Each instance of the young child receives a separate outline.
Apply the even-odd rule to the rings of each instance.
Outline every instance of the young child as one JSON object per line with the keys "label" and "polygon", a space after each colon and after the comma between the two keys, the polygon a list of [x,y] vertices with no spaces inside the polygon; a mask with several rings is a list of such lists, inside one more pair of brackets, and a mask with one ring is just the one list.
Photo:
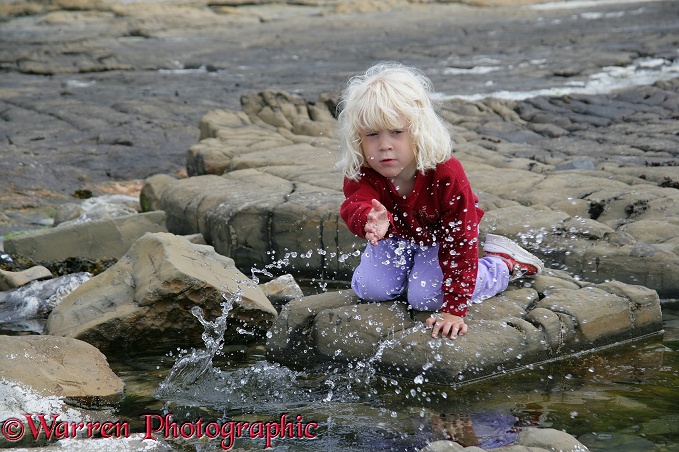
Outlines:
{"label": "young child", "polygon": [[394,63],[382,63],[368,69],[365,74],[351,78],[341,96],[338,135],[341,151],[339,166],[343,170],[345,199],[339,211],[351,232],[369,241],[353,276],[352,287],[359,297],[368,301],[391,301],[405,292],[411,309],[438,312],[426,321],[432,328],[432,336],[437,337],[439,332],[453,339],[468,332],[464,319],[469,305],[503,292],[511,279],[538,275],[544,267],[540,260],[506,238],[488,234],[484,245],[485,257],[478,258],[479,225],[483,212],[459,161],[452,157],[452,140],[449,132],[433,108],[430,98],[432,88],[430,80],[420,71]]}

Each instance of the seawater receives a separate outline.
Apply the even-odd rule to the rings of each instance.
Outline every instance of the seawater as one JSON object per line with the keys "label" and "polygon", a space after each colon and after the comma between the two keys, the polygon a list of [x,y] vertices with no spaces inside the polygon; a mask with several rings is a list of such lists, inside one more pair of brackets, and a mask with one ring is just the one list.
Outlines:
{"label": "seawater", "polygon": [[[489,449],[513,443],[520,428],[539,427],[562,430],[576,437],[591,450],[610,451],[679,450],[679,303],[666,301],[663,305],[664,335],[556,362],[533,366],[523,371],[460,387],[433,385],[424,382],[375,373],[370,361],[353,365],[341,365],[318,372],[300,372],[266,360],[264,340],[245,346],[223,345],[219,334],[231,306],[227,297],[223,306],[223,317],[208,323],[199,311],[193,313],[206,329],[206,348],[198,350],[181,350],[165,355],[111,363],[112,368],[126,383],[126,398],[116,413],[134,429],[143,430],[140,414],[170,415],[177,424],[209,423],[272,426],[285,421],[291,430],[311,426],[312,437],[288,436],[269,439],[274,450],[416,450],[433,441],[454,437],[456,441],[466,446],[476,445]],[[177,441],[177,448],[200,451],[223,450],[218,439],[190,438]],[[233,443],[234,450],[262,450],[266,445],[265,438],[244,434]]]}

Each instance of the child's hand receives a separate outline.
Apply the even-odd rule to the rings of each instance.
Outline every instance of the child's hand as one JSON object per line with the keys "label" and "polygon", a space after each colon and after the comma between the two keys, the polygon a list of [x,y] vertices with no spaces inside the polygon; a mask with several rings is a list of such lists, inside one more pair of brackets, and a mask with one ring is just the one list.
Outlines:
{"label": "child's hand", "polygon": [[365,227],[366,237],[372,245],[377,245],[377,242],[385,237],[390,225],[388,212],[384,205],[382,205],[378,200],[374,199],[372,201],[372,208],[367,215],[367,222]]}
{"label": "child's hand", "polygon": [[443,313],[437,313],[427,319],[426,324],[433,327],[432,333],[432,337],[436,338],[440,330],[442,333],[442,337],[450,336],[451,339],[455,339],[459,335],[464,335],[467,331],[467,326],[465,323],[463,318],[452,314],[441,312]]}

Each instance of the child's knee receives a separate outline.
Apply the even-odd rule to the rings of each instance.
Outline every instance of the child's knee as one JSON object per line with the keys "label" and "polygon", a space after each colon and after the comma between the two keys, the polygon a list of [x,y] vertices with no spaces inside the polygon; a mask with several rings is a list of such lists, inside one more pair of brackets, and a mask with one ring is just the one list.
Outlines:
{"label": "child's knee", "polygon": [[368,264],[364,261],[355,269],[352,279],[352,288],[360,298],[371,301],[386,301],[395,299],[403,293],[405,289],[407,274],[399,269],[385,266],[380,267]]}
{"label": "child's knee", "polygon": [[439,285],[418,284],[414,281],[411,281],[408,290],[408,303],[414,310],[421,311],[430,311],[439,309],[442,305],[443,301],[443,295]]}

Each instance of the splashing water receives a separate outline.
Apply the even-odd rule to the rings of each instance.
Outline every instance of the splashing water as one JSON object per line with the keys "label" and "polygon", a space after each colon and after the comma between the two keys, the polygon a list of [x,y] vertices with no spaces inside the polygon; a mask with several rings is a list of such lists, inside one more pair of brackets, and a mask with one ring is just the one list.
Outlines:
{"label": "splashing water", "polygon": [[202,337],[207,349],[192,351],[179,357],[173,366],[165,380],[160,385],[156,395],[176,393],[185,390],[194,383],[212,367],[213,359],[220,351],[223,345],[225,332],[227,327],[228,315],[233,308],[234,302],[242,300],[242,291],[238,289],[236,293],[229,295],[222,293],[223,303],[221,303],[222,313],[213,321],[209,321],[204,318],[203,311],[199,306],[194,306],[190,312],[198,319],[204,329]]}
{"label": "splashing water", "polygon": [[272,261],[261,268],[254,266],[250,269],[252,281],[256,284],[259,284],[259,275],[272,280],[275,276],[276,270],[283,270],[294,273],[297,268],[308,268],[310,264],[303,261],[310,260],[317,256],[321,260],[320,271],[311,280],[314,285],[318,286],[321,292],[327,292],[328,288],[328,281],[337,281],[333,278],[328,279],[328,275],[326,261],[336,259],[338,263],[344,263],[349,259],[358,257],[362,254],[361,250],[356,250],[344,253],[331,252],[321,248],[317,248],[316,250],[310,249],[304,252],[287,251],[281,258],[277,259],[274,257],[276,253],[268,250],[266,254],[271,256]]}
{"label": "splashing water", "polygon": [[[235,304],[241,300],[242,294],[240,290],[231,294],[223,293],[222,313],[212,321],[205,319],[202,308],[194,306],[191,311],[203,327],[202,337],[206,348],[182,351],[165,378],[154,392],[154,398],[194,406],[209,406],[223,410],[247,410],[254,406],[261,410],[274,410],[288,409],[293,406],[326,405],[331,402],[338,404],[350,403],[373,398],[378,394],[379,379],[376,368],[385,350],[399,342],[393,332],[381,341],[374,355],[366,360],[338,365],[315,372],[298,372],[276,363],[260,360],[235,369],[223,370],[214,364],[215,357],[221,354],[224,346],[224,336],[228,326],[228,317]],[[419,326],[398,334],[409,334],[419,332]],[[253,275],[267,272],[267,270],[253,270]]]}
{"label": "splashing water", "polygon": [[[441,340],[432,340],[427,343],[432,350],[431,358],[414,377],[405,378],[399,373],[387,375],[380,373],[381,360],[392,348],[404,343],[402,336],[427,334],[425,324],[419,323],[410,329],[383,335],[372,355],[361,360],[296,371],[264,359],[262,342],[235,350],[224,344],[225,331],[229,326],[228,316],[241,294],[223,294],[222,314],[212,321],[205,320],[202,309],[196,307],[191,311],[203,327],[204,349],[183,352],[153,395],[165,403],[163,409],[190,420],[208,414],[221,420],[268,420],[280,418],[280,413],[299,415],[319,423],[319,440],[324,448],[335,450],[359,444],[366,449],[415,450],[436,439],[442,439],[440,429],[451,423],[446,420],[458,416],[473,417],[474,432],[478,438],[503,444],[513,441],[513,433],[506,430],[517,421],[514,414],[518,414],[519,424],[530,422],[534,404],[525,402],[528,407],[514,411],[504,409],[508,402],[512,407],[525,399],[531,402],[532,396],[514,388],[511,376],[503,385],[510,387],[511,401],[494,401],[488,409],[490,397],[496,392],[495,382],[488,389],[482,384],[454,390],[430,384],[428,374],[442,357],[438,349],[454,345]],[[309,252],[287,254],[262,270],[252,269],[253,280],[257,283],[257,276],[273,277],[274,270],[289,266],[292,258],[310,258]],[[544,230],[531,230],[518,238],[526,247],[545,249]],[[293,447],[302,450],[318,450],[318,444],[306,445],[299,442],[278,440],[282,448]],[[245,359],[231,360],[230,349],[245,353]],[[563,385],[573,383],[577,378],[562,378]],[[573,407],[569,407],[567,419],[573,419]],[[586,415],[584,408],[578,410],[578,419]],[[526,382],[521,380],[516,386],[522,389]],[[545,374],[543,370],[533,378],[538,379]],[[255,441],[253,447],[261,446]]]}
{"label": "splashing water", "polygon": [[[351,381],[354,377],[338,376],[337,369],[331,379],[335,379],[337,383],[319,383],[318,378],[326,378],[325,374],[318,376],[293,371],[281,365],[264,361],[258,361],[243,368],[226,371],[214,366],[214,358],[221,354],[224,343],[224,335],[228,325],[228,317],[234,305],[242,300],[241,283],[236,293],[223,293],[222,313],[213,322],[205,319],[202,308],[194,306],[191,311],[205,329],[201,336],[205,344],[205,348],[182,351],[164,380],[153,393],[154,397],[163,400],[171,400],[188,405],[205,405],[227,410],[246,409],[255,405],[260,409],[278,410],[297,405],[304,405],[328,399],[328,395],[324,391],[324,386],[341,386],[339,399],[355,401],[356,397],[351,392]],[[253,276],[257,273],[267,274],[267,270],[253,270]],[[242,335],[248,332],[239,331]]]}

